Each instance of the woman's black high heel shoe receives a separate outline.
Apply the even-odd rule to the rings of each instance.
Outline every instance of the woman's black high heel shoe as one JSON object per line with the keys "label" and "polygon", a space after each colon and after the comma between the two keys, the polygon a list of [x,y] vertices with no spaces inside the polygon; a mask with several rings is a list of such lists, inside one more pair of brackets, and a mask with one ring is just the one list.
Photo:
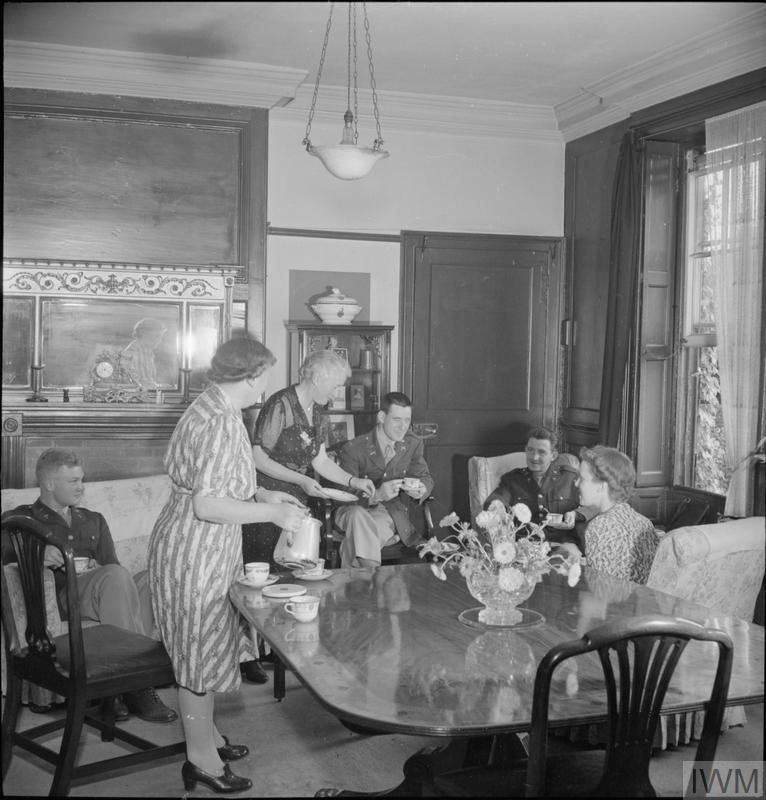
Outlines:
{"label": "woman's black high heel shoe", "polygon": [[243,745],[230,744],[228,738],[223,734],[224,745],[216,749],[220,758],[225,761],[234,761],[243,758],[249,754],[249,749],[247,746]]}
{"label": "woman's black high heel shoe", "polygon": [[215,792],[222,793],[233,793],[243,791],[252,787],[252,780],[238,776],[232,773],[228,764],[224,764],[224,774],[220,776],[212,775],[200,769],[187,760],[182,766],[182,776],[186,791],[193,790],[198,782],[203,783]]}

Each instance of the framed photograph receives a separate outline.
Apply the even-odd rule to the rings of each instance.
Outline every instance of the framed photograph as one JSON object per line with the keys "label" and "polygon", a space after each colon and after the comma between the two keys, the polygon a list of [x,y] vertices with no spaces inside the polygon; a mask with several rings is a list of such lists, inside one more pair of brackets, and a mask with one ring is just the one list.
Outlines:
{"label": "framed photograph", "polygon": [[354,418],[352,414],[328,414],[327,417],[329,426],[328,445],[328,449],[336,449],[349,440],[355,437]]}
{"label": "framed photograph", "polygon": [[346,386],[342,385],[335,389],[330,401],[329,407],[332,409],[336,409],[341,410],[346,409]]}
{"label": "framed photograph", "polygon": [[363,410],[365,407],[365,396],[364,385],[360,384],[352,384],[349,388],[349,404],[351,409],[356,410]]}
{"label": "framed photograph", "polygon": [[344,360],[348,363],[348,349],[343,347],[334,347],[333,351]]}

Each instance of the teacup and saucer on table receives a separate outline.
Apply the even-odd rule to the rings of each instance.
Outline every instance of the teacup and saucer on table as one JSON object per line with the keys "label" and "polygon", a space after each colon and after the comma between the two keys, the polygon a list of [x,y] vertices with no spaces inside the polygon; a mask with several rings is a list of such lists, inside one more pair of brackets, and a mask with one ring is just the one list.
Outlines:
{"label": "teacup and saucer on table", "polygon": [[248,588],[261,589],[274,583],[278,580],[278,576],[270,574],[270,566],[268,562],[249,562],[244,565],[245,575],[238,581]]}
{"label": "teacup and saucer on table", "polygon": [[325,558],[317,558],[315,559],[306,559],[301,561],[299,567],[292,572],[293,576],[300,580],[318,581],[326,579],[333,575],[333,571],[325,569]]}

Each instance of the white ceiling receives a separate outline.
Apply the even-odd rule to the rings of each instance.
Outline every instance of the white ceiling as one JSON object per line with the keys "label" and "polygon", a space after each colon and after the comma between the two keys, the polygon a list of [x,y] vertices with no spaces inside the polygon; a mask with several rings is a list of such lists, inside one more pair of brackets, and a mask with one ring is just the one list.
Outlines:
{"label": "white ceiling", "polygon": [[[470,98],[493,110],[515,104],[532,107],[532,113],[551,112],[557,131],[581,124],[585,117],[600,116],[608,106],[623,117],[643,103],[661,100],[766,65],[766,7],[762,3],[710,2],[478,3],[374,2],[368,4],[376,81],[384,118],[386,94],[405,93],[454,103],[457,98]],[[279,68],[291,76],[295,90],[270,105],[279,106],[304,97],[295,105],[304,106],[312,94],[330,3],[213,2],[43,3],[4,3],[4,37],[6,41],[6,86],[11,64],[9,44],[31,43],[89,49],[170,56],[191,65],[201,58]],[[346,3],[337,3],[321,87],[346,87]],[[360,12],[359,89],[369,87]],[[11,80],[9,85],[31,85],[29,81]]]}

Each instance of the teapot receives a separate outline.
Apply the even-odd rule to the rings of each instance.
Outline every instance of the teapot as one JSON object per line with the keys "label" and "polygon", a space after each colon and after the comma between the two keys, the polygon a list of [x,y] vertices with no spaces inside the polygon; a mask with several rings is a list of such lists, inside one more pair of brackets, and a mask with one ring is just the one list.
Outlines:
{"label": "teapot", "polygon": [[274,550],[274,561],[279,564],[288,562],[298,564],[303,561],[316,561],[319,556],[319,549],[321,525],[320,521],[312,517],[307,517],[293,536],[293,545],[289,547],[287,543],[288,535],[284,529],[280,535]]}

